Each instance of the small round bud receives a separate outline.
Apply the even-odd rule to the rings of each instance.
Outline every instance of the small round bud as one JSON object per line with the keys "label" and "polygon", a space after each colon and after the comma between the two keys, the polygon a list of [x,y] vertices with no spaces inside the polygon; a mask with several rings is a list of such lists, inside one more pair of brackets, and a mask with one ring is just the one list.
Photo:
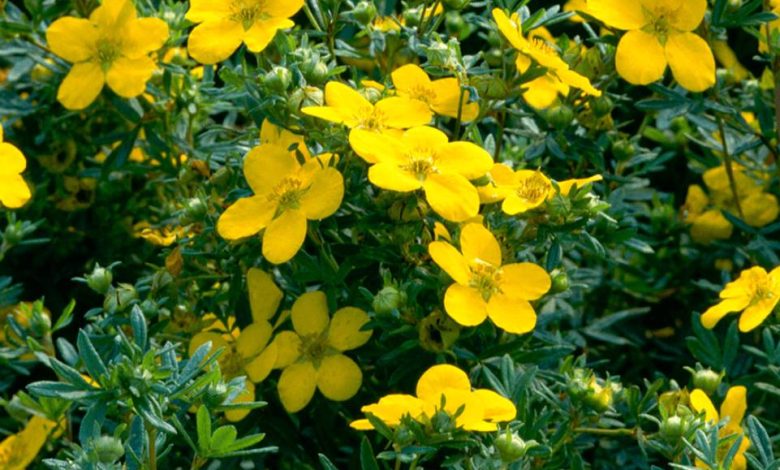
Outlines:
{"label": "small round bud", "polygon": [[184,211],[184,218],[183,222],[192,222],[201,220],[207,213],[208,210],[205,202],[199,198],[191,198],[186,201]]}
{"label": "small round bud", "polygon": [[562,272],[558,272],[552,276],[552,293],[557,293],[564,292],[568,290],[570,285],[569,279],[566,273]]}
{"label": "small round bud", "polygon": [[373,2],[363,0],[359,2],[352,11],[352,15],[355,20],[362,25],[366,25],[372,22],[376,18],[377,14],[377,9]]}
{"label": "small round bud", "polygon": [[548,109],[543,112],[543,116],[546,122],[558,130],[564,129],[570,125],[574,118],[574,113],[570,106],[564,105],[557,105]]}
{"label": "small round bud", "polygon": [[708,395],[714,394],[717,390],[721,382],[723,375],[716,372],[708,368],[696,371],[693,376],[693,383],[694,387],[703,390]]}
{"label": "small round bud", "polygon": [[275,66],[263,76],[263,85],[273,92],[280,93],[284,93],[289,87],[292,82],[292,74],[288,69],[280,66]]}
{"label": "small round bud", "polygon": [[18,223],[11,223],[8,225],[3,233],[3,237],[6,243],[10,245],[14,245],[19,243],[23,240],[24,236],[24,231],[21,223],[17,222]]}
{"label": "small round bud", "polygon": [[99,436],[93,443],[93,448],[97,456],[99,462],[105,464],[113,464],[124,455],[124,447],[121,440],[112,436]]}
{"label": "small round bud", "polygon": [[137,293],[133,285],[126,284],[121,284],[116,288],[111,288],[107,290],[104,302],[104,308],[107,312],[112,313],[123,310],[129,306],[133,302],[137,299]]}
{"label": "small round bud", "polygon": [[613,101],[606,95],[602,95],[602,96],[591,99],[591,106],[594,113],[597,117],[602,117],[610,114],[614,107]]}
{"label": "small round bud", "polygon": [[612,152],[614,157],[619,161],[624,161],[629,159],[635,155],[636,151],[635,147],[629,140],[625,139],[621,139],[616,141],[612,143]]}
{"label": "small round bud", "polygon": [[516,433],[507,431],[507,432],[498,437],[494,442],[494,446],[496,449],[503,462],[508,464],[516,461],[525,456],[530,447],[533,447],[533,441],[526,442],[519,436]]}
{"label": "small round bud", "polygon": [[375,103],[381,99],[382,95],[381,91],[375,88],[371,87],[366,87],[359,90],[360,94],[362,94],[366,99],[372,103]]}
{"label": "small round bud", "polygon": [[683,418],[684,417],[673,415],[675,416],[670,416],[661,423],[659,431],[664,439],[670,442],[679,442],[680,438],[685,435],[689,428],[689,421]]}
{"label": "small round bud", "polygon": [[108,269],[102,267],[97,263],[92,272],[86,277],[86,281],[89,288],[100,294],[106,294],[111,287],[113,278],[112,272]]}
{"label": "small round bud", "polygon": [[379,291],[375,296],[372,302],[372,307],[375,312],[380,315],[384,315],[391,314],[396,309],[400,308],[405,302],[406,298],[405,294],[401,292],[396,288],[392,286],[386,286]]}
{"label": "small round bud", "polygon": [[303,71],[302,70],[304,76],[308,83],[315,85],[318,85],[325,82],[327,79],[329,74],[329,70],[327,64],[321,61],[317,61],[305,67]]}

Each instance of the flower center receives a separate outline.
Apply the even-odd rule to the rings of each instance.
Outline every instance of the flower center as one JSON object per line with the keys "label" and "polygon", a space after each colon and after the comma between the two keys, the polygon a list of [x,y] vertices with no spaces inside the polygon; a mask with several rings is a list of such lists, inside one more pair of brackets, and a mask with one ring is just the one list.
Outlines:
{"label": "flower center", "polygon": [[360,120],[361,122],[360,127],[369,130],[376,131],[380,131],[384,129],[385,125],[386,117],[383,112],[374,108],[370,115],[364,116]]}
{"label": "flower center", "polygon": [[276,202],[278,205],[278,211],[283,212],[288,209],[296,209],[300,207],[300,200],[305,191],[303,185],[303,181],[295,177],[286,177],[276,185],[268,197],[269,202]]}
{"label": "flower center", "polygon": [[532,176],[521,180],[516,190],[516,193],[518,197],[529,202],[535,202],[546,196],[549,190],[549,186],[546,180],[537,172]]}
{"label": "flower center", "polygon": [[435,159],[431,156],[431,152],[424,150],[417,150],[408,155],[409,163],[403,166],[402,170],[411,173],[420,181],[424,181],[429,174],[438,172],[435,165]]}
{"label": "flower center", "polygon": [[242,372],[244,365],[243,360],[237,349],[235,342],[233,342],[228,345],[220,358],[220,366],[225,376],[230,378],[238,376]]}
{"label": "flower center", "polygon": [[532,37],[528,39],[532,49],[539,54],[551,57],[558,57],[558,53],[547,41],[542,38],[538,37]]}
{"label": "flower center", "polygon": [[643,28],[647,32],[656,36],[662,44],[665,44],[669,33],[672,28],[670,22],[670,18],[675,13],[667,8],[659,8],[653,11],[645,11],[645,16],[650,19],[649,24]]}
{"label": "flower center", "polygon": [[430,105],[435,101],[436,97],[436,93],[433,87],[420,84],[415,84],[409,91],[409,95],[411,98],[416,99]]}
{"label": "flower center", "polygon": [[327,340],[327,333],[321,333],[301,336],[301,341],[300,352],[301,358],[306,361],[312,362],[316,369],[324,358],[332,349]]}
{"label": "flower center", "polygon": [[231,11],[230,20],[241,23],[244,30],[247,31],[253,26],[256,21],[268,17],[263,11],[265,2],[262,0],[233,0],[230,9]]}
{"label": "flower center", "polygon": [[105,72],[111,65],[121,54],[121,49],[120,45],[117,41],[106,39],[98,42],[97,49],[97,59]]}
{"label": "flower center", "polygon": [[469,285],[479,291],[482,297],[485,302],[489,301],[492,295],[500,292],[499,284],[501,279],[501,269],[481,260],[478,260],[470,266],[471,276]]}

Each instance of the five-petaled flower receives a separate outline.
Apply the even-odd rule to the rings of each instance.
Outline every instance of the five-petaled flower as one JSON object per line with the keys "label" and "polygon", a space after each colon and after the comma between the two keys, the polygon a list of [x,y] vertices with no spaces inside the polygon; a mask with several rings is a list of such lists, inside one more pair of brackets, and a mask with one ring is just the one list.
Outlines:
{"label": "five-petaled flower", "polygon": [[496,8],[491,12],[499,30],[507,40],[518,52],[515,64],[517,69],[521,73],[525,73],[534,62],[548,70],[545,74],[523,85],[524,91],[523,95],[528,104],[535,108],[546,108],[553,104],[559,95],[567,95],[572,87],[580,89],[585,93],[594,96],[601,96],[601,92],[592,85],[588,78],[572,70],[569,66],[560,56],[555,47],[542,37],[531,37],[527,40],[522,33],[522,25],[516,13],[510,18],[502,9]]}
{"label": "five-petaled flower", "polygon": [[159,18],[138,18],[132,0],[106,0],[86,19],[67,16],[57,20],[48,27],[46,34],[48,45],[53,52],[73,65],[58,89],[57,98],[65,108],[73,110],[84,109],[92,103],[100,93],[105,83],[117,94],[126,98],[132,98],[142,94],[156,67],[156,62],[149,54],[160,49],[167,40],[169,33],[167,24]]}
{"label": "five-petaled flower", "polygon": [[477,118],[479,111],[478,103],[469,102],[470,94],[468,90],[462,90],[459,80],[453,77],[432,80],[424,70],[415,64],[407,64],[393,71],[391,77],[396,91],[399,96],[420,100],[430,106],[431,110],[440,115],[455,118],[459,117],[464,122],[470,122]]}
{"label": "five-petaled flower", "polygon": [[291,19],[302,7],[305,0],[192,0],[185,18],[195,23],[199,23],[190,34],[188,42],[189,53],[196,60],[205,64],[214,64],[229,58],[243,42],[250,52],[258,53],[263,51],[273,39],[278,30],[294,27],[294,23]]}
{"label": "five-petaled flower", "polygon": [[362,330],[370,319],[364,311],[354,307],[345,307],[338,310],[329,319],[326,295],[319,290],[303,294],[297,299],[290,310],[294,331],[283,331],[276,335],[274,342],[278,353],[275,368],[283,368],[278,384],[278,392],[282,404],[287,411],[293,413],[301,410],[309,403],[317,388],[327,398],[334,401],[344,401],[353,397],[358,391],[362,382],[362,373],[358,365],[342,352],[355,349],[363,345],[370,339],[372,332]]}
{"label": "five-petaled flower", "polygon": [[704,18],[707,8],[707,0],[638,0],[634,1],[616,0],[588,0],[587,13],[615,28],[629,31],[620,39],[616,53],[616,67],[619,74],[631,84],[646,85],[663,78],[668,63],[678,84],[690,91],[701,92],[711,87],[716,83],[714,55],[705,40],[692,32],[697,28]]}
{"label": "five-petaled flower", "polygon": [[378,134],[394,132],[398,134],[400,130],[428,124],[433,116],[428,104],[418,100],[402,97],[392,97],[381,99],[374,105],[353,88],[339,82],[331,81],[325,85],[325,106],[315,106],[305,107],[300,110],[305,114],[336,123],[345,125],[351,129],[349,139],[351,144],[355,138],[370,139]]}
{"label": "five-petaled flower", "polygon": [[742,312],[739,321],[739,329],[743,332],[751,331],[760,325],[771,313],[780,300],[780,267],[776,267],[769,274],[763,267],[753,267],[741,272],[738,279],[727,284],[720,294],[721,302],[705,311],[701,317],[702,326],[711,330],[724,317],[731,313]]}
{"label": "five-petaled flower", "polygon": [[544,269],[535,264],[527,262],[502,265],[501,247],[491,232],[481,225],[472,223],[467,225],[461,230],[460,239],[461,253],[447,242],[436,241],[429,244],[429,252],[434,261],[455,281],[446,291],[444,299],[445,310],[456,322],[464,326],[477,326],[489,317],[496,326],[510,333],[521,334],[532,331],[536,324],[536,313],[529,301],[538,299],[548,292],[551,286],[551,278]]}
{"label": "five-petaled flower", "polygon": [[[472,390],[470,380],[465,372],[453,365],[444,364],[431,367],[418,379],[415,396],[404,394],[392,394],[384,396],[377,403],[361,407],[361,411],[372,415],[391,427],[398,427],[405,416],[425,424],[430,424],[432,419],[437,412],[443,412],[453,418],[453,426],[467,431],[488,432],[498,430],[498,423],[513,420],[516,415],[516,407],[511,401],[495,392],[487,389]],[[350,426],[359,430],[375,429],[368,419],[360,419],[352,422]]]}
{"label": "five-petaled flower", "polygon": [[[723,439],[736,434],[741,440],[736,453],[733,458],[731,468],[733,470],[745,470],[747,466],[747,461],[744,454],[750,446],[750,442],[743,429],[741,423],[747,408],[746,388],[742,386],[732,386],[728,391],[718,413],[710,399],[702,389],[694,389],[690,395],[691,405],[696,412],[704,413],[704,420],[716,426],[721,419],[729,419],[719,431],[719,437]],[[726,445],[720,446],[717,453],[719,461],[723,461],[733,445],[731,440]],[[697,459],[696,467],[707,469],[711,467]]]}
{"label": "five-petaled flower", "polygon": [[254,235],[264,229],[262,251],[265,258],[272,263],[279,264],[289,261],[300,249],[305,239],[307,230],[307,220],[321,220],[333,214],[341,204],[344,193],[343,177],[335,168],[328,166],[335,158],[331,154],[314,157],[301,164],[289,150],[276,144],[263,144],[252,149],[245,158],[243,168],[245,177],[254,195],[237,201],[222,214],[217,223],[217,231],[224,239],[235,240]]}
{"label": "five-petaled flower", "polygon": [[0,125],[0,204],[8,208],[17,208],[21,207],[30,199],[31,195],[30,189],[20,174],[25,170],[27,163],[25,157],[19,149],[13,145],[3,141],[3,132],[2,125]]}
{"label": "five-petaled flower", "polygon": [[375,164],[369,168],[368,177],[371,182],[381,188],[401,192],[407,192],[423,189],[427,200],[432,209],[447,220],[461,222],[476,216],[479,210],[479,194],[469,180],[484,176],[492,164],[492,158],[484,149],[470,142],[450,142],[442,131],[428,126],[422,126],[406,130],[400,138],[389,135],[358,134],[352,140],[353,150],[367,161]]}

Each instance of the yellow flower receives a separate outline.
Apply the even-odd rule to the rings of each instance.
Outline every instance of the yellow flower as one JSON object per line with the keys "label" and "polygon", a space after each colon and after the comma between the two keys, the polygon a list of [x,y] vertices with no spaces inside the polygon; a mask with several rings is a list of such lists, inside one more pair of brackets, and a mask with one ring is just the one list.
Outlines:
{"label": "yellow flower", "polygon": [[28,422],[23,430],[7,437],[0,444],[0,467],[4,470],[25,470],[30,463],[34,460],[43,446],[46,442],[49,435],[57,425],[54,421],[38,416],[33,416]]}
{"label": "yellow flower", "polygon": [[[416,396],[401,394],[391,394],[381,398],[378,403],[362,406],[361,411],[371,414],[392,428],[398,426],[404,416],[428,424],[437,411],[443,411],[451,416],[457,415],[454,420],[455,427],[469,431],[488,432],[497,430],[499,422],[511,421],[516,415],[516,407],[511,401],[495,392],[487,389],[472,390],[470,381],[466,373],[454,366],[445,364],[431,367],[419,379],[416,389]],[[370,430],[374,428],[367,418],[351,422],[350,427],[360,430]]]}
{"label": "yellow flower", "polygon": [[24,156],[18,148],[11,144],[3,141],[3,132],[2,125],[0,125],[0,205],[13,209],[21,207],[30,199],[31,195],[30,189],[20,174],[26,169],[27,162]]}
{"label": "yellow flower", "polygon": [[292,308],[291,315],[294,331],[281,331],[274,339],[278,352],[275,368],[284,368],[278,383],[279,397],[285,409],[292,413],[299,411],[309,403],[317,388],[327,398],[334,401],[344,401],[353,397],[361,387],[362,373],[358,365],[342,352],[358,348],[370,339],[372,331],[360,331],[370,319],[364,311],[354,307],[345,307],[338,310],[329,319],[327,299],[323,291],[307,292],[298,298]]}
{"label": "yellow flower", "polygon": [[[212,351],[223,348],[223,352],[218,359],[222,372],[227,379],[244,375],[248,377],[244,391],[233,402],[250,402],[255,400],[255,384],[264,380],[270,373],[277,359],[277,349],[275,344],[268,344],[274,329],[269,321],[274,315],[283,297],[281,290],[277,287],[270,275],[253,267],[247,274],[247,281],[253,322],[242,330],[234,325],[235,319],[230,317],[227,325],[220,321],[215,321],[207,328],[192,337],[189,347],[190,357],[203,344],[210,341]],[[241,421],[250,411],[246,409],[226,411],[226,418],[231,421]]]}
{"label": "yellow flower", "polygon": [[[718,413],[710,399],[702,389],[694,389],[690,395],[691,405],[695,411],[704,414],[704,418],[708,423],[716,424],[722,419],[728,418],[728,422],[719,430],[719,437],[723,439],[733,435],[737,435],[742,437],[739,447],[730,467],[733,470],[746,470],[747,462],[744,454],[750,446],[750,442],[741,425],[742,420],[747,409],[746,388],[742,386],[734,386],[729,389]],[[718,459],[723,461],[734,442],[732,441],[718,449]],[[700,468],[710,468],[707,465],[697,459],[696,466]]]}
{"label": "yellow flower", "polygon": [[369,180],[378,187],[394,191],[407,192],[423,189],[429,204],[440,216],[451,221],[460,222],[477,215],[479,208],[479,197],[476,188],[468,181],[482,176],[491,168],[492,158],[485,150],[470,142],[449,142],[446,134],[432,127],[422,126],[407,130],[400,138],[388,135],[380,136],[365,133],[357,134],[351,141],[353,150],[367,161],[374,164],[368,171]]}
{"label": "yellow flower", "polygon": [[300,110],[305,114],[336,123],[345,125],[351,129],[349,137],[350,143],[356,138],[371,139],[378,133],[386,133],[428,124],[433,116],[428,105],[420,101],[401,97],[393,97],[382,99],[373,104],[355,90],[348,86],[339,82],[331,81],[325,86],[325,100],[326,106],[317,106],[305,107]]}
{"label": "yellow flower", "polygon": [[143,239],[154,245],[158,246],[167,247],[173,244],[176,240],[185,236],[186,234],[184,227],[175,226],[167,226],[158,228],[154,228],[146,221],[137,222],[133,227],[135,237]]}
{"label": "yellow flower", "polygon": [[708,244],[715,240],[724,240],[730,238],[733,232],[733,227],[729,221],[723,216],[720,210],[716,208],[708,209],[710,203],[710,199],[701,187],[697,185],[690,185],[688,191],[685,204],[683,208],[683,214],[685,222],[691,226],[691,237],[695,242],[703,244]]}
{"label": "yellow flower", "polygon": [[738,279],[727,284],[720,294],[721,302],[705,311],[701,317],[702,324],[705,328],[712,329],[725,316],[731,313],[742,312],[739,321],[739,329],[743,332],[748,332],[759,326],[771,313],[780,299],[780,266],[767,273],[763,267],[754,267],[749,269],[742,271]]}
{"label": "yellow flower", "polygon": [[93,102],[101,91],[105,82],[117,94],[126,98],[132,98],[142,94],[156,67],[155,61],[150,57],[151,53],[161,48],[168,38],[168,25],[158,18],[138,18],[132,0],[105,0],[87,19],[68,17],[61,18],[50,25],[46,32],[47,41],[51,50],[63,59],[74,64],[58,89],[57,98],[65,108],[73,110],[83,109]]}
{"label": "yellow flower", "polygon": [[372,26],[375,30],[387,33],[390,32],[396,32],[400,31],[404,23],[403,19],[399,19],[393,16],[378,16],[373,20]]}
{"label": "yellow flower", "polygon": [[572,87],[580,89],[587,94],[595,96],[601,96],[601,92],[592,86],[588,78],[572,70],[550,43],[541,36],[532,36],[527,39],[522,35],[520,18],[515,14],[510,18],[500,9],[496,8],[491,12],[500,32],[518,52],[516,62],[516,67],[520,73],[525,73],[530,67],[533,61],[547,69],[547,73],[523,85],[524,91],[523,95],[528,104],[535,108],[546,108],[553,104],[559,95],[567,95]]}
{"label": "yellow flower", "polygon": [[704,18],[707,8],[707,0],[688,0],[684,1],[654,0],[628,1],[620,0],[588,0],[588,13],[612,27],[628,31],[620,40],[616,53],[616,67],[619,74],[631,84],[646,85],[663,78],[668,63],[678,84],[690,91],[699,93],[715,85],[715,62],[712,51],[706,41],[692,32],[697,28]]}
{"label": "yellow flower", "polygon": [[457,118],[459,114],[463,122],[473,121],[479,115],[479,104],[469,102],[470,96],[469,91],[464,90],[461,97],[461,85],[457,78],[445,78],[432,80],[422,68],[413,64],[407,64],[393,71],[391,75],[394,86],[399,96],[416,99],[425,103],[437,114],[448,117]]}
{"label": "yellow flower", "polygon": [[188,42],[189,53],[196,60],[205,64],[215,64],[228,58],[243,42],[250,52],[258,53],[263,51],[273,39],[278,30],[294,27],[294,22],[288,18],[295,15],[303,6],[305,0],[192,0],[186,16],[188,20],[198,24],[190,34]]}
{"label": "yellow flower", "polygon": [[496,326],[510,333],[520,334],[532,331],[536,323],[536,313],[529,301],[539,299],[551,288],[551,278],[545,270],[535,264],[526,262],[502,265],[501,247],[491,232],[480,224],[468,224],[462,230],[460,236],[461,253],[450,244],[442,241],[436,241],[429,244],[429,252],[434,261],[455,281],[446,291],[444,299],[445,310],[455,321],[464,326],[477,326],[489,317]]}
{"label": "yellow flower", "polygon": [[275,264],[287,263],[300,249],[306,236],[308,220],[321,220],[333,214],[340,206],[344,193],[343,177],[336,169],[327,166],[330,159],[325,157],[313,158],[301,165],[288,150],[277,145],[265,144],[256,147],[249,152],[244,161],[244,175],[254,195],[237,201],[222,214],[217,223],[218,233],[227,240],[235,240],[254,235],[264,229],[262,249],[264,258]]}

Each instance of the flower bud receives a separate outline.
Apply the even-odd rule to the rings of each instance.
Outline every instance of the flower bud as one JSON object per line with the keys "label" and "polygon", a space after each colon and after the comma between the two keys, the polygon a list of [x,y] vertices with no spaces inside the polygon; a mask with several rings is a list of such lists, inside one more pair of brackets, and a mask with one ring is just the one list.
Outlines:
{"label": "flower bud", "polygon": [[13,223],[9,223],[4,232],[3,233],[3,238],[5,242],[9,245],[15,245],[21,242],[24,238],[25,232],[20,222]]}
{"label": "flower bud", "polygon": [[721,382],[723,375],[722,373],[718,373],[708,368],[706,369],[702,369],[694,372],[693,377],[693,383],[694,387],[703,390],[708,395],[714,394],[717,390]]}
{"label": "flower bud", "polygon": [[207,214],[208,210],[206,203],[199,198],[191,198],[186,201],[183,214],[180,221],[185,225],[189,223],[195,222],[200,220]]}
{"label": "flower bud", "polygon": [[124,447],[121,440],[115,437],[109,436],[101,436],[93,441],[93,448],[97,456],[99,462],[105,464],[112,464],[121,458],[124,454]]}
{"label": "flower bud", "polygon": [[552,287],[551,289],[552,293],[557,293],[564,292],[568,290],[570,285],[569,278],[565,272],[558,272],[552,276]]}
{"label": "flower bud", "polygon": [[287,68],[279,66],[274,66],[270,71],[265,74],[262,81],[264,86],[273,92],[281,94],[287,90],[292,82],[292,74]]}
{"label": "flower bud", "polygon": [[615,158],[619,161],[624,161],[629,159],[635,155],[636,151],[634,145],[628,140],[624,139],[620,139],[612,143],[612,153]]}
{"label": "flower bud", "polygon": [[494,445],[500,456],[502,461],[508,464],[516,461],[523,457],[529,449],[537,445],[536,441],[524,441],[520,436],[513,432],[507,430],[504,434],[500,436],[494,441]]}
{"label": "flower bud", "polygon": [[111,287],[113,278],[112,272],[108,269],[102,267],[97,263],[92,272],[86,276],[86,281],[89,288],[100,294],[106,294]]}
{"label": "flower bud", "polygon": [[133,285],[125,284],[121,284],[116,288],[111,288],[107,290],[104,302],[104,310],[110,313],[114,313],[125,309],[133,302],[137,299],[137,293]]}
{"label": "flower bud", "polygon": [[611,113],[612,109],[614,108],[614,104],[610,98],[606,95],[602,95],[602,96],[591,99],[591,106],[594,113],[597,117],[602,117],[607,115]]}
{"label": "flower bud", "polygon": [[561,105],[554,106],[548,109],[543,112],[543,117],[548,124],[559,130],[564,129],[570,125],[574,118],[574,113],[570,106],[561,104]]}
{"label": "flower bud", "polygon": [[659,431],[662,437],[670,443],[679,442],[680,438],[686,434],[690,426],[689,421],[680,416],[674,415],[662,420]]}
{"label": "flower bud", "polygon": [[314,85],[318,85],[324,83],[328,77],[329,71],[327,64],[321,61],[317,61],[307,64],[305,64],[302,72],[307,82]]}
{"label": "flower bud", "polygon": [[352,15],[355,20],[362,25],[366,25],[370,23],[374,20],[377,15],[377,9],[373,2],[363,0],[358,3],[352,11]]}
{"label": "flower bud", "polygon": [[379,291],[375,296],[372,302],[372,307],[375,312],[380,315],[387,315],[392,313],[396,309],[400,308],[405,303],[406,297],[404,293],[392,286],[386,286]]}
{"label": "flower bud", "polygon": [[470,0],[444,0],[443,2],[446,7],[450,9],[457,10],[461,10],[467,7],[470,2]]}

